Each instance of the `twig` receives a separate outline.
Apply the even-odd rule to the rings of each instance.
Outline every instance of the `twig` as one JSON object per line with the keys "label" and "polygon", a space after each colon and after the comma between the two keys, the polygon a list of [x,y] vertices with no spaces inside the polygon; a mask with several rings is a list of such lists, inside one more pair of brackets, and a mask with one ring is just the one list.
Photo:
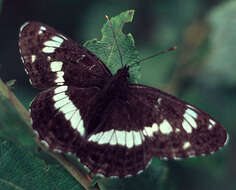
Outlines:
{"label": "twig", "polygon": [[0,95],[7,99],[15,108],[28,126],[30,126],[28,129],[31,135],[33,136],[34,140],[37,144],[37,145],[54,158],[62,165],[63,165],[68,172],[87,190],[100,190],[96,187],[91,187],[91,183],[81,171],[71,162],[62,154],[58,154],[50,151],[40,143],[40,140],[36,137],[31,128],[30,116],[29,112],[28,112],[15,95],[4,82],[0,79]]}

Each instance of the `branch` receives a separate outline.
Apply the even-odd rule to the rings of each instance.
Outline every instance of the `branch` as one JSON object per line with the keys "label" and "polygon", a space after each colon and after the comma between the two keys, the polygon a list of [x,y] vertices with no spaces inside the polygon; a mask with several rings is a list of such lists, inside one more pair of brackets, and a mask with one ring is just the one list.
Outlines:
{"label": "branch", "polygon": [[7,99],[15,108],[28,126],[27,128],[37,145],[54,158],[62,165],[63,165],[68,172],[87,190],[100,190],[96,187],[91,187],[91,183],[83,173],[83,172],[78,169],[78,167],[71,162],[62,154],[58,154],[50,151],[40,143],[40,141],[35,135],[33,132],[32,127],[31,129],[30,115],[29,113],[17,98],[14,93],[10,90],[8,86],[4,84],[4,83],[0,78],[0,95]]}

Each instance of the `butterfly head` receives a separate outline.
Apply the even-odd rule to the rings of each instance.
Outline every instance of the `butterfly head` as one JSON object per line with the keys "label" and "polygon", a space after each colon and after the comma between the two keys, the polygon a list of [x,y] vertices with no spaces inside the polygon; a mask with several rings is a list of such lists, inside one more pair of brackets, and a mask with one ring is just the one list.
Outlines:
{"label": "butterfly head", "polygon": [[126,91],[129,83],[128,81],[129,77],[129,66],[125,66],[123,67],[117,71],[117,73],[113,76],[111,80],[109,80],[107,84],[105,86],[103,90],[108,96],[113,98],[114,97],[123,97],[124,93],[125,95],[124,91]]}
{"label": "butterfly head", "polygon": [[116,74],[117,77],[118,75],[118,78],[126,80],[128,80],[130,76],[129,73],[129,66],[125,65],[125,66],[118,70]]}

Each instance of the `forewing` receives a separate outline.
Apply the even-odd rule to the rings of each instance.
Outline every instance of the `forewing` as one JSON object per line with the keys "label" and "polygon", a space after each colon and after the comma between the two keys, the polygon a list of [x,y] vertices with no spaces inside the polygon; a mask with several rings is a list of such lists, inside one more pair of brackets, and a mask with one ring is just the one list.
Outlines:
{"label": "forewing", "polygon": [[70,85],[80,87],[97,86],[102,87],[105,81],[111,77],[111,73],[104,64],[104,63],[88,50],[72,40],[66,37],[47,25],[37,22],[26,22],[21,28],[19,36],[19,45],[22,61],[26,67],[26,71],[29,75],[31,83],[35,87],[43,89],[58,85]]}

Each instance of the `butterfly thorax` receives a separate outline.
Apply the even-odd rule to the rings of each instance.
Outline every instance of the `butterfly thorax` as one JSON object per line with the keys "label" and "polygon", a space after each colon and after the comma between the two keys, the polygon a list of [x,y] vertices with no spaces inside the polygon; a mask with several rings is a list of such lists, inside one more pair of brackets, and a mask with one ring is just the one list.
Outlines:
{"label": "butterfly thorax", "polygon": [[101,125],[102,116],[104,112],[106,112],[110,105],[111,106],[113,102],[118,102],[121,104],[126,102],[127,98],[128,83],[129,75],[128,70],[129,72],[129,68],[130,67],[126,66],[118,70],[116,74],[112,76],[112,78],[105,84],[103,89],[97,94],[96,98],[92,101],[90,105],[91,105],[88,118],[92,119],[88,119],[87,128],[87,134],[88,136],[97,129],[97,126]]}
{"label": "butterfly thorax", "polygon": [[116,98],[125,100],[126,98],[126,91],[128,87],[129,72],[129,67],[127,66],[124,67],[118,70],[116,74],[112,76],[112,78],[107,82],[102,90],[101,94],[102,96],[107,98],[107,100],[111,100],[116,99]]}

